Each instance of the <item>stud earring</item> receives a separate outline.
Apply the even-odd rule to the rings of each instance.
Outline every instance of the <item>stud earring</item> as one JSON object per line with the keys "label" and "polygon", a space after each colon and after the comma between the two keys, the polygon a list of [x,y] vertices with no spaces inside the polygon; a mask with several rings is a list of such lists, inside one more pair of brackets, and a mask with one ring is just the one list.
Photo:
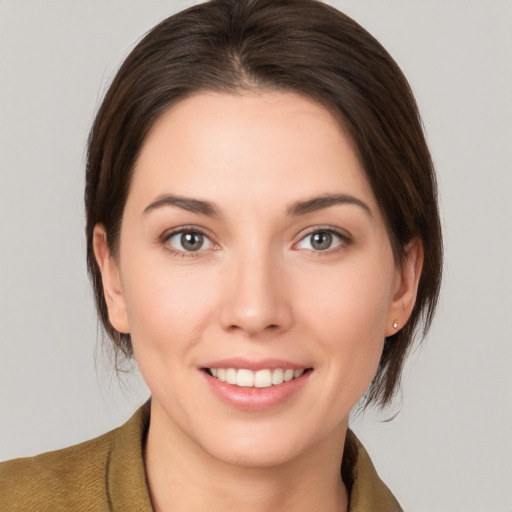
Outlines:
{"label": "stud earring", "polygon": [[397,330],[399,326],[399,324],[398,320],[395,320],[392,325],[395,330]]}

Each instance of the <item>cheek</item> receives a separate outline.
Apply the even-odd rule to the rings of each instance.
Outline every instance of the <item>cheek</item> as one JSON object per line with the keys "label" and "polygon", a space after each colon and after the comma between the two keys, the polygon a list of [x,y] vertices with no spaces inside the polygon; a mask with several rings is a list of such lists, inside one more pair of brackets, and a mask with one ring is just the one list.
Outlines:
{"label": "cheek", "polygon": [[342,364],[344,368],[343,375],[354,375],[373,374],[379,361],[383,346],[385,336],[386,314],[386,306],[372,293],[372,287],[368,288],[368,293],[363,293],[360,285],[352,289],[350,286],[344,286],[343,290],[336,290],[335,298],[328,304],[322,303],[319,296],[316,308],[309,308],[310,327],[317,333],[315,337],[330,356],[329,361],[333,364]]}
{"label": "cheek", "polygon": [[333,392],[332,401],[343,401],[343,408],[351,408],[360,398],[372,380],[380,360],[385,337],[388,310],[392,294],[394,264],[392,258],[384,258],[384,262],[375,260],[371,265],[364,262],[339,268],[338,271],[315,275],[302,291],[301,310],[311,337],[327,357],[323,362],[327,370]]}
{"label": "cheek", "polygon": [[384,255],[381,261],[377,259],[369,260],[355,260],[344,265],[321,272],[320,271],[304,273],[308,277],[302,281],[300,289],[296,294],[301,296],[301,308],[310,321],[326,332],[351,334],[350,338],[355,340],[375,336],[379,339],[384,338],[388,310],[391,303],[393,292],[394,264],[391,256]]}
{"label": "cheek", "polygon": [[180,352],[198,342],[199,334],[209,322],[214,310],[215,275],[210,272],[203,272],[197,268],[169,268],[164,262],[156,261],[141,270],[140,266],[130,264],[130,268],[127,268],[124,288],[131,336],[136,351],[137,345],[149,350]]}

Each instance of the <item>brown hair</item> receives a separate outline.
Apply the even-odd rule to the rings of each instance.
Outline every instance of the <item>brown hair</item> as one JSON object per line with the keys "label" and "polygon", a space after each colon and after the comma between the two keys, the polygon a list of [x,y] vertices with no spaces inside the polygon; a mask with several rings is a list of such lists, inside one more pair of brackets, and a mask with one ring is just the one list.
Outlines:
{"label": "brown hair", "polygon": [[118,349],[127,357],[132,355],[130,336],[116,331],[110,324],[99,270],[93,252],[93,231],[96,224],[104,224],[111,255],[116,253],[123,211],[135,162],[148,132],[158,118],[173,104],[197,92],[207,90],[234,92],[244,89],[274,89],[298,92],[320,102],[336,116],[352,139],[387,224],[390,240],[397,263],[402,262],[407,244],[416,236],[423,242],[425,258],[416,301],[411,317],[400,331],[386,339],[378,370],[367,394],[367,403],[388,404],[397,388],[404,360],[419,325],[428,331],[436,306],[441,279],[442,244],[435,175],[416,104],[408,83],[394,60],[370,34],[350,18],[333,8],[314,0],[215,0],[190,8],[166,19],[150,31],[127,57],[113,81],[100,108],[89,136],[85,197],[88,270],[93,284],[98,312],[104,327]]}

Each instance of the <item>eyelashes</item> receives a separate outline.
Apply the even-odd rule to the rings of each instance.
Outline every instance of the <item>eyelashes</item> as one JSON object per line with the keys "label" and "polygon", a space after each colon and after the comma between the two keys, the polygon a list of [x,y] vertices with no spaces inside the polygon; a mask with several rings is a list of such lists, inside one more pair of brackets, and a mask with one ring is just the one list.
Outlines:
{"label": "eyelashes", "polygon": [[[178,228],[166,233],[161,237],[161,241],[172,254],[182,257],[198,257],[204,255],[205,252],[220,249],[220,245],[214,242],[211,236],[201,229],[194,226],[187,226]],[[292,250],[302,250],[320,254],[331,254],[343,248],[350,246],[352,242],[352,238],[345,232],[333,227],[326,227],[317,226],[308,229],[306,233],[302,233],[299,240],[292,245]]]}
{"label": "eyelashes", "polygon": [[301,238],[293,247],[294,248],[317,252],[323,252],[330,253],[341,247],[345,247],[351,245],[351,238],[347,235],[334,228],[323,228],[315,227]]}
{"label": "eyelashes", "polygon": [[195,252],[206,249],[211,249],[213,245],[212,241],[207,236],[200,232],[196,231],[180,231],[182,232],[177,232],[168,238],[167,243],[176,250],[187,252]]}
{"label": "eyelashes", "polygon": [[212,241],[211,237],[202,230],[196,227],[182,227],[165,233],[162,237],[161,241],[172,254],[183,257],[191,257],[198,256],[202,253],[208,250],[214,250],[220,247]]}

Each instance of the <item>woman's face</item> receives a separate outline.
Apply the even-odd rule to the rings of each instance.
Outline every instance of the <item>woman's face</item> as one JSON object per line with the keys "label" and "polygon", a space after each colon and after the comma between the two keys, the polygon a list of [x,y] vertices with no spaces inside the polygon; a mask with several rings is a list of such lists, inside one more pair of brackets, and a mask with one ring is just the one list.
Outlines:
{"label": "woman's face", "polygon": [[402,325],[408,314],[407,294],[415,277],[395,265],[383,218],[350,141],[327,109],[297,94],[270,92],[232,94],[202,93],[180,102],[161,117],[147,137],[136,165],[122,221],[119,250],[115,262],[102,254],[101,226],[96,230],[96,251],[102,269],[111,322],[119,331],[131,333],[135,358],[152,393],[152,423],[207,456],[243,466],[267,466],[283,463],[320,446],[338,446],[345,433],[349,412],[365,391],[375,373],[386,336],[392,334],[395,319]]}

